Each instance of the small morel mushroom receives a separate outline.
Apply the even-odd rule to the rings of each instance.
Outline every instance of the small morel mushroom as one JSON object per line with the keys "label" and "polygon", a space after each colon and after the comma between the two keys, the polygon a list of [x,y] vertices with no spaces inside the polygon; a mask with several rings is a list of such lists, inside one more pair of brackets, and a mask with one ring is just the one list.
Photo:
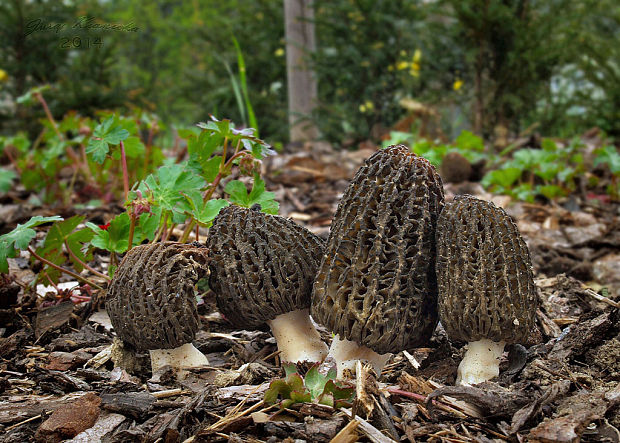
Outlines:
{"label": "small morel mushroom", "polygon": [[119,338],[124,342],[129,344],[138,351],[150,351],[152,372],[166,365],[171,365],[177,372],[178,379],[186,375],[184,368],[208,365],[208,359],[190,343],[201,326],[197,310],[195,286],[198,280],[207,275],[207,249],[203,246],[166,242],[136,246],[127,253],[118,267],[108,290],[105,304],[112,324]]}
{"label": "small morel mushroom", "polygon": [[447,205],[441,213],[437,229],[437,275],[439,290],[438,301],[440,320],[448,335],[453,340],[469,342],[468,349],[458,369],[457,384],[476,384],[490,379],[499,374],[499,361],[506,343],[523,342],[532,329],[535,319],[537,298],[528,248],[520,235],[516,226],[504,210],[491,203],[463,194]]}
{"label": "small morel mushroom", "polygon": [[266,214],[255,210],[232,205],[221,210],[210,229],[207,244],[211,253],[209,285],[215,294],[219,310],[236,327],[247,329],[260,328],[265,322],[269,325],[277,342],[281,360],[290,363],[321,362],[327,353],[327,346],[322,341],[309,315],[310,296],[313,282],[323,251],[324,241],[306,229],[283,217]]}
{"label": "small morel mushroom", "polygon": [[450,152],[445,155],[442,161],[440,169],[440,174],[444,182],[451,183],[460,183],[464,181],[469,180],[472,174],[472,166],[468,160],[464,156],[457,152]]}
{"label": "small morel mushroom", "polygon": [[324,256],[313,288],[312,313],[314,318],[336,334],[328,356],[337,362],[338,377],[346,376],[345,371],[354,371],[356,360],[367,360],[379,374],[390,354],[424,344],[430,337],[437,323],[437,288],[435,272],[435,230],[438,216],[443,204],[443,189],[441,179],[428,161],[411,153],[404,145],[389,147],[372,155],[358,171],[343,196],[333,220]]}

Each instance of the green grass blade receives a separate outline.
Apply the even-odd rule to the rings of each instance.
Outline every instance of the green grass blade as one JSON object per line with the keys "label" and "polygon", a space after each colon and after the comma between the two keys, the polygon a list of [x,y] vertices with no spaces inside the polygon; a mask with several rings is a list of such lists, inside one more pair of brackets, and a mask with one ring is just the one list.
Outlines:
{"label": "green grass blade", "polygon": [[248,92],[247,87],[246,72],[246,68],[245,63],[241,49],[237,40],[233,35],[232,39],[236,49],[237,55],[240,82],[243,95],[245,102],[246,109],[248,114],[249,122],[250,127],[255,128],[257,138],[259,135],[258,130],[258,126],[256,118],[250,101]]}

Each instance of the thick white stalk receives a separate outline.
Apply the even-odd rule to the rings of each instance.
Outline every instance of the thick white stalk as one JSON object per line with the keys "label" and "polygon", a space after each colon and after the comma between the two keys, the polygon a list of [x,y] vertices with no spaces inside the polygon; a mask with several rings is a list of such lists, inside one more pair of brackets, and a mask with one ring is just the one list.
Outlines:
{"label": "thick white stalk", "polygon": [[375,372],[380,375],[383,368],[392,354],[389,353],[385,354],[379,354],[367,347],[345,339],[340,339],[338,335],[335,335],[330,348],[327,359],[333,358],[337,365],[337,378],[341,379],[346,376],[354,377],[356,361],[360,360],[371,364]]}
{"label": "thick white stalk", "polygon": [[310,362],[322,362],[327,354],[328,349],[326,344],[322,341],[320,335],[313,324],[309,314],[309,309],[302,309],[289,312],[278,316],[274,319],[267,322],[276,340],[278,348],[281,351],[280,358],[283,362],[300,363],[305,361]]}
{"label": "thick white stalk", "polygon": [[164,349],[150,350],[151,364],[153,374],[159,369],[165,365],[169,365],[175,369],[177,373],[177,379],[182,379],[186,377],[188,372],[186,368],[205,366],[209,364],[207,357],[194,347],[192,343],[188,343],[173,349]]}
{"label": "thick white stalk", "polygon": [[490,380],[490,379],[499,375],[499,367],[500,359],[504,350],[505,342],[494,342],[488,339],[482,339],[482,340],[471,342],[467,345],[467,350],[458,368],[456,384],[458,385],[475,384]]}

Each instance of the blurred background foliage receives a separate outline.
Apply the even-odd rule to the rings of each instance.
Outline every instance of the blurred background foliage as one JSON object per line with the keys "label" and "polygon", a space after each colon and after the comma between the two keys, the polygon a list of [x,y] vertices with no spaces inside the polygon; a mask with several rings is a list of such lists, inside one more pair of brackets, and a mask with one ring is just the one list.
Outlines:
{"label": "blurred background foliage", "polygon": [[[405,126],[451,140],[468,128],[490,141],[504,133],[515,135],[531,129],[544,135],[569,136],[597,126],[614,138],[620,133],[620,3],[612,0],[435,0],[315,0],[317,50],[310,55],[319,83],[319,104],[313,116],[326,140],[346,146],[368,139],[378,141],[392,129]],[[207,119],[209,113],[248,125],[248,111],[239,96],[240,66],[233,38],[237,41],[244,60],[248,92],[262,138],[275,142],[286,142],[288,135],[283,5],[281,0],[157,1],[81,1],[7,0],[0,7],[0,134],[11,134],[23,129],[33,133],[43,112],[39,107],[21,107],[15,99],[36,85],[51,84],[46,96],[53,114],[59,118],[72,109],[85,116],[93,116],[96,110],[141,108],[157,114],[165,124],[185,126]],[[139,32],[90,31],[70,27],[84,14],[109,23],[135,23]],[[59,44],[62,37],[93,39],[94,34],[101,36],[102,46],[62,49]],[[69,23],[61,32],[46,30],[25,35],[28,24],[39,17],[47,23]],[[426,114],[427,127],[419,129],[420,121],[406,118],[413,114]]]}

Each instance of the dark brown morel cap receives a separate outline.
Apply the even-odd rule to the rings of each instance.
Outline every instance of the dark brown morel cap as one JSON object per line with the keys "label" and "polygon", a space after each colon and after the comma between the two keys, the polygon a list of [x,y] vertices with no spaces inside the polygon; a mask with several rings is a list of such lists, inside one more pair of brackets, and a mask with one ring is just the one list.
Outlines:
{"label": "dark brown morel cap", "polygon": [[370,348],[379,353],[397,352],[422,345],[429,339],[437,323],[437,288],[435,272],[435,232],[438,215],[443,205],[443,189],[440,177],[428,161],[411,153],[404,145],[389,147],[372,155],[358,171],[342,197],[332,224],[324,257],[313,288],[312,313],[314,318],[339,336]]}
{"label": "dark brown morel cap", "polygon": [[211,254],[209,284],[215,294],[219,310],[237,328],[254,329],[284,313],[309,308],[312,285],[323,253],[324,241],[306,229],[283,217],[266,214],[257,210],[231,205],[221,210],[210,229],[207,244]]}
{"label": "dark brown morel cap", "polygon": [[208,250],[204,246],[167,242],[136,246],[127,253],[121,262],[107,291],[106,306],[112,324],[118,336],[125,342],[142,351],[157,349],[172,349],[191,342],[200,326],[195,296],[195,285],[199,279],[207,275]]}
{"label": "dark brown morel cap", "polygon": [[528,249],[513,221],[504,210],[489,202],[480,200],[471,196],[464,195],[457,197],[444,208],[440,216],[437,231],[437,274],[439,290],[439,311],[442,324],[451,339],[470,342],[486,338],[496,342],[504,341],[508,343],[523,342],[534,326],[537,297]]}

